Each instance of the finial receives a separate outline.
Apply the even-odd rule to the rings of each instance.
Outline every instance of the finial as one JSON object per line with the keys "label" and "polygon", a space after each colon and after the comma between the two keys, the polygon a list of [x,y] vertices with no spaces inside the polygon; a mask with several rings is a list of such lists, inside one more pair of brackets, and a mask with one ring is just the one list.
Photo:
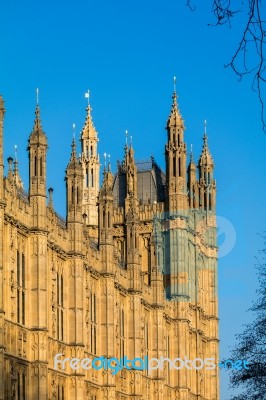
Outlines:
{"label": "finial", "polygon": [[207,138],[208,140],[207,135],[207,122],[205,118],[204,123],[204,138],[203,136],[204,143],[205,148],[207,145]]}
{"label": "finial", "polygon": [[75,123],[72,124],[73,132],[73,141],[75,141],[75,127],[76,129]]}
{"label": "finial", "polygon": [[88,104],[89,107],[90,103],[90,91],[88,90],[85,94],[85,98],[87,98]]}
{"label": "finial", "polygon": [[176,76],[174,76],[173,79],[174,89],[174,93],[176,93]]}
{"label": "finial", "polygon": [[133,139],[132,135],[131,137],[130,135],[130,144],[132,148]]}
{"label": "finial", "polygon": [[36,92],[36,103],[38,107],[39,104],[39,90],[37,87]]}
{"label": "finial", "polygon": [[191,143],[191,147],[190,151],[191,149],[190,154],[190,162],[193,162],[193,146]]}
{"label": "finial", "polygon": [[108,171],[112,170],[111,169],[110,158],[111,157],[109,153],[108,156]]}
{"label": "finial", "polygon": [[15,145],[14,148],[15,158],[16,163],[17,161],[17,145]]}
{"label": "finial", "polygon": [[128,131],[127,128],[125,132],[126,142],[126,147],[128,143]]}
{"label": "finial", "polygon": [[108,154],[104,153],[104,169],[106,169],[106,159],[107,155]]}
{"label": "finial", "polygon": [[177,101],[176,86],[176,76],[174,76],[173,79],[173,83],[174,89],[172,97],[173,101],[172,108],[172,112],[177,110]]}

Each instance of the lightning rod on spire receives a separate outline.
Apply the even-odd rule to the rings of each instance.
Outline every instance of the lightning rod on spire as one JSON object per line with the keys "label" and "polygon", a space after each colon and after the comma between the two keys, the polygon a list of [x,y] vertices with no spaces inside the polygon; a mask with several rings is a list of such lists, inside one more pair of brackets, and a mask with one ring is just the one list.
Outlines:
{"label": "lightning rod on spire", "polygon": [[17,161],[17,145],[14,146],[15,157],[15,161]]}
{"label": "lightning rod on spire", "polygon": [[38,107],[39,104],[39,90],[37,87],[36,92],[36,101]]}
{"label": "lightning rod on spire", "polygon": [[176,92],[176,76],[174,76],[173,79],[174,88],[174,92]]}
{"label": "lightning rod on spire", "polygon": [[87,98],[88,104],[89,107],[90,101],[90,91],[88,90],[85,94],[85,98]]}
{"label": "lightning rod on spire", "polygon": [[205,118],[204,123],[204,133],[206,136],[207,130],[207,121]]}
{"label": "lightning rod on spire", "polygon": [[75,130],[76,126],[74,122],[72,126],[73,130],[73,140],[75,140]]}
{"label": "lightning rod on spire", "polygon": [[106,168],[106,161],[107,153],[104,153],[104,168]]}
{"label": "lightning rod on spire", "polygon": [[127,147],[128,139],[128,131],[127,128],[125,132],[126,140],[126,145]]}

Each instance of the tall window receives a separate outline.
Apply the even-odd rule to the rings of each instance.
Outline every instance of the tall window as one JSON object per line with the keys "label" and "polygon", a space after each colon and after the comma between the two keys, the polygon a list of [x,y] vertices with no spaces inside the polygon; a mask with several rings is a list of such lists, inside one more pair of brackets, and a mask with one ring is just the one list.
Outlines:
{"label": "tall window", "polygon": [[[149,334],[148,323],[146,322],[144,326],[144,356],[148,356],[146,357],[149,358]],[[148,370],[146,370],[146,373],[148,373]]]}
{"label": "tall window", "polygon": [[74,188],[72,183],[71,192],[71,203],[74,204]]}
{"label": "tall window", "polygon": [[96,318],[97,314],[96,303],[96,295],[93,293],[91,293],[90,300],[91,321],[91,352],[92,354],[96,354],[97,350],[97,323]]}
{"label": "tall window", "polygon": [[59,340],[63,340],[64,338],[64,285],[63,274],[61,274],[57,273],[57,339]]}
{"label": "tall window", "polygon": [[124,310],[122,309],[120,309],[120,358],[123,358],[125,355],[125,327],[124,314]]}
{"label": "tall window", "polygon": [[173,160],[173,176],[176,177],[176,158],[174,155]]}
{"label": "tall window", "polygon": [[91,187],[94,187],[94,176],[93,169],[91,169]]}
{"label": "tall window", "polygon": [[76,191],[77,200],[77,204],[79,204],[79,189],[77,186],[77,193]]}
{"label": "tall window", "polygon": [[[169,334],[167,334],[166,339],[166,358],[170,358],[170,339]],[[169,362],[167,362],[166,371],[166,383],[169,384],[170,384],[170,367]],[[169,333],[170,325],[169,328],[167,330]]]}
{"label": "tall window", "polygon": [[26,289],[25,282],[25,255],[19,251],[17,249],[17,322],[23,325],[25,325],[25,293]]}
{"label": "tall window", "polygon": [[89,172],[87,168],[86,171],[86,187],[89,187]]}
{"label": "tall window", "polygon": [[17,399],[20,400],[26,400],[26,372],[24,371],[19,371],[17,374]]}
{"label": "tall window", "polygon": [[43,169],[42,156],[40,159],[40,176],[44,175],[43,174]]}
{"label": "tall window", "polygon": [[178,165],[179,173],[179,177],[183,176],[182,175],[181,166],[181,159],[179,156],[178,161]]}
{"label": "tall window", "polygon": [[58,400],[64,400],[65,396],[64,395],[64,386],[59,384],[58,387],[58,391],[57,396]]}
{"label": "tall window", "polygon": [[37,176],[37,156],[35,156],[34,159],[34,176]]}

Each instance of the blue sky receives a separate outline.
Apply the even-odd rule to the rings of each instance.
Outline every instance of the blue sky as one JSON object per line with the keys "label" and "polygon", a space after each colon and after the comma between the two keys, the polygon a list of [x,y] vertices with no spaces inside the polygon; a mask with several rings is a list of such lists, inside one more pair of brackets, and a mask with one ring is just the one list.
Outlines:
{"label": "blue sky", "polygon": [[[180,109],[185,120],[186,129],[185,136],[188,148],[192,142],[196,160],[202,147],[203,122],[206,117],[210,148],[214,158],[217,183],[217,214],[232,224],[236,233],[236,242],[231,252],[219,260],[219,290],[221,357],[227,357],[235,341],[234,336],[251,317],[246,312],[256,294],[255,256],[264,243],[259,236],[265,230],[265,183],[266,159],[265,154],[266,136],[261,129],[259,104],[256,95],[251,89],[251,78],[239,83],[232,71],[224,68],[237,45],[246,14],[239,14],[231,29],[208,27],[213,20],[210,13],[211,2],[194,1],[198,9],[193,13],[185,7],[186,1],[100,1],[29,1],[16,1],[1,4],[0,25],[0,93],[4,96],[6,107],[4,147],[5,158],[14,154],[13,145],[17,144],[21,175],[27,188],[28,182],[27,140],[32,128],[36,101],[35,90],[39,88],[43,128],[47,134],[49,143],[48,164],[48,187],[53,186],[55,208],[60,214],[65,215],[65,195],[64,172],[69,159],[73,122],[78,136],[84,122],[86,102],[83,94],[90,88],[94,122],[99,134],[99,151],[103,162],[103,152],[110,153],[113,171],[116,166],[116,159],[122,159],[126,128],[132,136],[136,159],[143,160],[153,156],[164,169],[164,146],[166,139],[165,125],[170,109],[174,75],[176,75]],[[227,387],[228,373],[222,373],[221,400],[228,398],[230,392]],[[220,243],[233,240],[225,226],[225,232],[219,236]]]}

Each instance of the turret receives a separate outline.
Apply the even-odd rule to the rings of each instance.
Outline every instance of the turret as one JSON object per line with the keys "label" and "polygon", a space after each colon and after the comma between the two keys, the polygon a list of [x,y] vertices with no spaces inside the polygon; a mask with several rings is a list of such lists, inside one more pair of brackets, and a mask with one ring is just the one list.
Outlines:
{"label": "turret", "polygon": [[197,208],[198,206],[198,191],[197,172],[197,168],[193,158],[192,148],[191,144],[191,148],[190,161],[187,169],[188,179],[188,188],[189,204],[190,208]]}
{"label": "turret", "polygon": [[113,185],[113,177],[110,168],[110,162],[107,169],[105,167],[104,169],[102,186],[99,193],[99,245],[103,255],[103,267],[106,272],[111,273],[113,272],[113,220],[113,193],[112,189]]}
{"label": "turret", "polygon": [[214,163],[208,147],[208,140],[206,132],[206,120],[205,123],[205,130],[203,138],[203,148],[199,160],[198,164],[199,176],[199,205],[201,209],[208,211],[215,211],[216,201],[216,183],[214,179],[213,173],[214,169]]}
{"label": "turret", "polygon": [[187,195],[186,193],[187,189],[186,166],[186,145],[184,141],[184,132],[185,128],[183,119],[178,108],[176,91],[174,86],[173,100],[171,112],[167,122],[166,131],[167,129],[167,142],[165,148],[166,170],[167,194],[167,208],[170,214],[186,210],[187,208]]}
{"label": "turret", "polygon": [[83,178],[82,165],[80,160],[77,156],[76,151],[76,143],[74,137],[71,146],[72,148],[70,160],[66,170],[66,176],[65,181],[66,179],[67,201],[67,223],[78,222],[82,223],[82,200]]}
{"label": "turret", "polygon": [[46,220],[45,222],[46,214],[46,155],[48,147],[46,134],[44,132],[41,125],[40,112],[40,108],[38,102],[35,111],[35,117],[33,129],[28,140],[29,166],[29,197],[32,208],[33,226],[39,229],[46,230]]}
{"label": "turret", "polygon": [[91,112],[92,110],[89,102],[86,110],[87,114],[85,123],[81,135],[81,146],[82,150],[81,159],[83,174],[83,185],[82,208],[82,214],[87,215],[86,220],[86,224],[92,226],[98,226],[97,198],[99,191],[99,172],[100,168],[99,157],[97,150],[98,139],[97,132],[93,124]]}
{"label": "turret", "polygon": [[46,155],[48,146],[47,143],[47,139],[46,135],[43,131],[41,124],[40,113],[40,108],[38,104],[37,104],[35,112],[35,118],[33,130],[28,140],[29,144],[28,147],[30,164],[29,162],[29,194],[30,198],[34,196],[38,196],[46,198]]}

